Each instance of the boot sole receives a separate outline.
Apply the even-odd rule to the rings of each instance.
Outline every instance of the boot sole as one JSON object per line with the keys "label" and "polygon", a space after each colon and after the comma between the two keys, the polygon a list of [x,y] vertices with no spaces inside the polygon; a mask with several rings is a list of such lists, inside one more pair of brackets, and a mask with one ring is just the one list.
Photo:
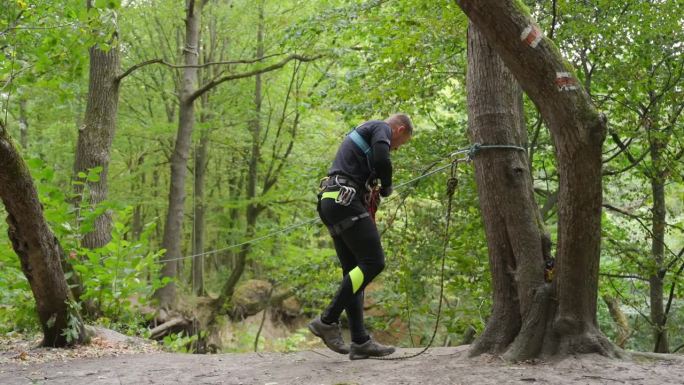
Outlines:
{"label": "boot sole", "polygon": [[327,341],[318,333],[317,333],[310,323],[309,325],[307,325],[310,332],[323,341],[326,346],[327,347],[331,350],[339,354],[343,354],[344,355],[349,354],[349,351],[341,351],[336,349],[327,343]]}
{"label": "boot sole", "polygon": [[366,354],[350,353],[350,357],[349,355],[350,360],[354,360],[367,359],[371,357],[382,357],[387,356],[392,354],[396,351],[394,349],[393,351],[375,355]]}

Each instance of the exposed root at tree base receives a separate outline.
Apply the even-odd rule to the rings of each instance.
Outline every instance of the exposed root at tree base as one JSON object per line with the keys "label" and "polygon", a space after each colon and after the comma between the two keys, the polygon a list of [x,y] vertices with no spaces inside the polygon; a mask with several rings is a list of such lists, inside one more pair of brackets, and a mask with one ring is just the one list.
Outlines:
{"label": "exposed root at tree base", "polygon": [[619,349],[598,330],[592,330],[579,334],[561,336],[557,350],[553,356],[564,357],[573,354],[584,354],[595,353],[605,357],[616,358],[623,358],[623,355]]}

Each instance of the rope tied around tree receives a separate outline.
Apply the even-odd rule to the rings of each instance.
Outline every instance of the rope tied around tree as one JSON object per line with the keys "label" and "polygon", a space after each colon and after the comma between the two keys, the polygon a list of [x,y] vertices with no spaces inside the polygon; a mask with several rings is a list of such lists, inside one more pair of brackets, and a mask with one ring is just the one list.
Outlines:
{"label": "rope tied around tree", "polygon": [[523,147],[515,145],[490,145],[478,143],[475,143],[467,150],[468,157],[471,161],[482,149],[503,149],[516,150],[526,152],[526,149]]}

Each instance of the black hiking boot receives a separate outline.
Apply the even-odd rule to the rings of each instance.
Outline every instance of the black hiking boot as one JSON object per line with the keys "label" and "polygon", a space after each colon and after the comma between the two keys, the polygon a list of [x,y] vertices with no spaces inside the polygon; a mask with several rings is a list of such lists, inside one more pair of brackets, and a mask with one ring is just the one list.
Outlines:
{"label": "black hiking boot", "polygon": [[389,355],[395,352],[395,347],[383,345],[371,339],[362,344],[351,343],[350,356],[350,360],[365,359],[371,357],[380,357]]}
{"label": "black hiking boot", "polygon": [[341,354],[347,354],[350,352],[349,345],[345,345],[342,335],[339,324],[337,323],[329,325],[323,322],[319,316],[308,324],[308,328],[314,335],[322,339],[325,345],[332,350]]}

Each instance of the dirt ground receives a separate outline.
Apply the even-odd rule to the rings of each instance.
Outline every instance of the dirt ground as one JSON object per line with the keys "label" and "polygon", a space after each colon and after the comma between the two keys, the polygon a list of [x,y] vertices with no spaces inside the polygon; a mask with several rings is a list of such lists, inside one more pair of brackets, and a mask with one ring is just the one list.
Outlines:
{"label": "dirt ground", "polygon": [[[680,356],[664,356],[660,358],[617,360],[591,355],[569,358],[559,362],[542,362],[519,364],[508,364],[493,356],[467,358],[467,346],[431,349],[425,354],[413,359],[398,361],[379,361],[371,360],[349,361],[347,357],[322,349],[311,350],[294,353],[263,353],[206,355],[174,354],[148,350],[141,353],[133,349],[119,349],[110,345],[103,356],[88,359],[89,354],[47,354],[36,358],[35,350],[21,353],[7,350],[0,356],[0,384],[10,385],[19,384],[215,384],[248,385],[321,384],[329,385],[442,384],[637,384],[653,385],[684,383],[684,358]],[[394,355],[407,355],[420,349],[402,349]]]}

